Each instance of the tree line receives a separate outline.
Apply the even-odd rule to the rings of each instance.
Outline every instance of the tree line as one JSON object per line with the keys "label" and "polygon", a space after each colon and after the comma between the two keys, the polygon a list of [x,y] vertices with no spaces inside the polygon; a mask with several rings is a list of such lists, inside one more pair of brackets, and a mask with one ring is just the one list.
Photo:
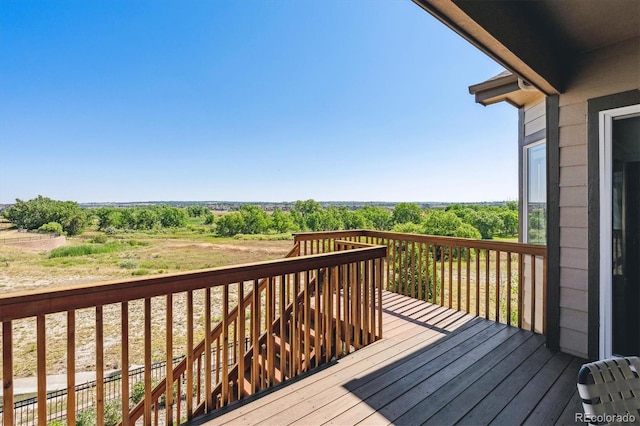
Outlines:
{"label": "tree line", "polygon": [[147,230],[186,227],[190,222],[190,218],[198,218],[201,225],[206,226],[217,235],[226,237],[241,234],[259,234],[326,231],[350,229],[368,229],[481,239],[490,239],[496,236],[513,236],[518,234],[518,203],[508,202],[501,206],[453,204],[444,208],[423,209],[418,204],[404,202],[398,203],[391,209],[378,206],[367,206],[353,210],[343,206],[324,207],[313,199],[296,201],[289,211],[277,209],[270,213],[255,205],[247,204],[232,212],[217,216],[205,206],[199,205],[176,207],[167,205],[138,207],[103,207],[96,209],[86,209],[71,201],[58,201],[39,196],[29,201],[16,200],[16,203],[3,211],[4,217],[17,226],[26,229],[77,235],[92,224],[96,224],[99,230],[111,233],[120,230]]}

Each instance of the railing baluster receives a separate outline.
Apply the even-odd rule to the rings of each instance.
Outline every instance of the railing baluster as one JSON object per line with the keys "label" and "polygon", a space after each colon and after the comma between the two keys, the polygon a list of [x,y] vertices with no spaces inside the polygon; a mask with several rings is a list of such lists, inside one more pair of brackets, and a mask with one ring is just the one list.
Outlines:
{"label": "railing baluster", "polygon": [[67,313],[67,391],[66,417],[69,424],[75,424],[76,397],[75,386],[75,310],[69,310]]}
{"label": "railing baluster", "polygon": [[[437,248],[435,243],[431,243],[432,259],[433,283],[432,303],[437,304],[437,293],[440,288],[442,284],[438,285],[437,276]],[[442,291],[440,296],[442,299]]]}
{"label": "railing baluster", "polygon": [[343,311],[344,333],[344,349],[346,353],[350,353],[351,341],[351,316],[352,312],[350,308],[351,306],[350,299],[351,301],[350,265],[341,265],[342,269],[343,295]]}
{"label": "railing baluster", "polygon": [[453,252],[453,248],[450,244],[448,247],[448,289],[449,287],[448,306],[450,310],[453,305],[453,258],[452,260],[453,255],[452,250]]}
{"label": "railing baluster", "polygon": [[[2,345],[3,367],[3,377],[2,381],[3,387],[3,407],[14,407],[13,388],[13,351],[12,328],[12,321],[4,321],[2,324]],[[9,409],[3,411],[3,420],[4,426],[13,426],[14,422],[14,409]]]}
{"label": "railing baluster", "polygon": [[335,347],[334,355],[337,359],[340,357],[342,352],[341,307],[341,287],[340,274],[342,267],[341,265],[333,268],[333,278],[335,292],[333,297],[335,301],[334,303],[335,309],[335,336],[336,334],[334,349]]}
{"label": "railing baluster", "polygon": [[105,403],[104,392],[104,334],[103,311],[103,306],[101,305],[96,306],[95,320],[96,322],[96,396],[97,422],[98,426],[104,424],[104,407]]}
{"label": "railing baluster", "polygon": [[286,350],[285,327],[286,326],[285,319],[286,295],[286,288],[287,284],[285,275],[281,275],[279,278],[279,301],[278,305],[279,311],[279,323],[280,355],[280,367],[281,381],[284,381],[286,376]]}
{"label": "railing baluster", "polygon": [[369,307],[368,309],[369,301],[369,286],[368,284],[371,276],[368,263],[367,261],[362,262],[362,267],[364,270],[363,293],[362,307],[363,315],[363,345],[369,345]]}
{"label": "railing baluster", "polygon": [[518,327],[522,329],[522,324],[524,316],[524,293],[523,293],[525,277],[524,274],[524,261],[523,254],[519,252],[518,257]]}
{"label": "railing baluster", "polygon": [[491,258],[489,249],[486,249],[485,252],[486,253],[485,258],[485,318],[489,320],[490,314],[490,258]]}
{"label": "railing baluster", "polygon": [[253,352],[251,372],[251,390],[254,395],[259,389],[260,374],[259,371],[259,342],[260,318],[259,314],[260,310],[260,299],[259,282],[256,278],[253,282],[252,293],[251,315],[252,327],[252,334],[251,339],[253,347]]}
{"label": "railing baluster", "polygon": [[171,425],[173,421],[173,339],[173,297],[171,293],[166,296],[166,356],[166,370],[165,403],[166,424]]}
{"label": "railing baluster", "polygon": [[[444,295],[445,283],[446,285],[445,278],[445,262],[444,245],[440,245],[440,278],[441,286],[440,284],[441,294],[441,298],[440,302],[441,306],[444,306],[445,302]],[[450,293],[448,297],[450,298]]]}
{"label": "railing baluster", "polygon": [[376,312],[375,312],[377,304],[376,295],[376,284],[378,277],[378,272],[374,260],[370,260],[366,261],[367,267],[370,271],[369,279],[366,284],[369,289],[370,294],[368,299],[369,319],[369,343],[376,341]]}
{"label": "railing baluster", "polygon": [[272,330],[274,319],[275,300],[274,287],[274,277],[269,277],[268,280],[266,296],[267,303],[266,312],[266,322],[267,344],[266,348],[267,350],[268,386],[270,387],[274,385],[275,371],[275,350],[274,346],[275,344]]}
{"label": "railing baluster", "polygon": [[425,300],[423,296],[423,282],[422,278],[423,264],[423,245],[420,241],[418,244],[417,268],[417,283],[418,287],[417,291],[419,300]]}
{"label": "railing baluster", "polygon": [[387,268],[387,290],[393,292],[397,292],[395,286],[396,279],[395,276],[395,270],[396,266],[395,261],[395,240],[390,238],[387,243],[388,244],[387,257],[388,261],[387,262],[388,267]]}
{"label": "railing baluster", "polygon": [[416,294],[416,284],[417,280],[416,273],[416,245],[415,241],[411,241],[411,295],[415,300]]}
{"label": "railing baluster", "polygon": [[[222,302],[223,307],[222,320],[222,381],[221,385],[222,389],[222,396],[223,406],[227,402],[229,394],[229,370],[228,366],[229,362],[229,321],[228,317],[229,311],[229,285],[225,285],[221,287],[223,291]],[[236,339],[237,335],[233,337]]]}
{"label": "railing baluster", "polygon": [[129,402],[129,330],[128,307],[128,302],[121,302],[121,402],[123,409],[123,414],[122,425],[127,426],[130,424],[128,412]]}
{"label": "railing baluster", "polygon": [[501,275],[501,252],[498,250],[496,250],[496,266],[495,289],[496,287],[495,294],[495,307],[496,311],[495,316],[495,321],[498,322],[500,321],[500,297]]}
{"label": "railing baluster", "polygon": [[310,277],[310,271],[305,271],[305,276],[303,294],[304,301],[303,304],[304,326],[304,367],[303,371],[308,371],[310,367],[310,353],[311,349],[310,326],[311,317],[310,312],[310,297],[309,293]]}
{"label": "railing baluster", "polygon": [[[204,350],[205,360],[204,364],[205,384],[205,411],[208,411],[214,408],[212,392],[212,378],[213,374],[212,367],[212,349],[211,326],[212,317],[211,314],[211,288],[207,287],[204,291],[205,300],[204,313],[204,320],[205,346]],[[216,364],[219,364],[219,354],[216,354]],[[219,368],[215,368],[216,374],[219,372]]]}
{"label": "railing baluster", "polygon": [[[547,267],[546,256],[541,256],[541,260],[543,264],[542,279],[542,290],[543,294],[542,309],[544,310],[547,305]],[[543,311],[542,316],[543,320],[542,329],[542,334],[546,336],[547,321],[546,312]]]}
{"label": "railing baluster", "polygon": [[[187,420],[191,420],[193,417],[193,364],[194,360],[193,331],[194,318],[193,317],[193,291],[187,291],[187,339],[186,362],[186,410]],[[198,376],[200,376],[200,371],[198,371]]]}
{"label": "railing baluster", "polygon": [[332,332],[331,328],[332,320],[332,293],[331,266],[325,270],[323,282],[324,310],[324,332],[325,362],[329,362],[333,354],[332,351]]}
{"label": "railing baluster", "polygon": [[237,316],[238,328],[238,335],[237,339],[238,345],[238,360],[237,399],[241,399],[243,397],[243,393],[245,377],[245,365],[244,361],[245,355],[246,318],[246,308],[244,304],[245,295],[244,294],[244,281],[240,281],[237,288],[238,294],[238,312]]}
{"label": "railing baluster", "polygon": [[145,298],[144,301],[144,391],[144,425],[151,425],[152,386],[151,371],[151,355],[152,357],[151,348],[151,298]]}
{"label": "railing baluster", "polygon": [[470,275],[471,253],[471,248],[465,248],[466,266],[466,312],[470,314],[470,292],[471,284]]}
{"label": "railing baluster", "polygon": [[480,311],[480,265],[481,249],[477,247],[475,251],[476,257],[475,255],[476,265],[476,316],[481,316]]}
{"label": "railing baluster", "polygon": [[315,360],[314,367],[318,365],[318,361],[321,356],[321,349],[322,327],[320,313],[320,281],[321,277],[320,270],[315,270],[314,291],[314,325],[315,337],[314,341],[315,345]]}
{"label": "railing baluster", "polygon": [[463,250],[459,247],[456,248],[457,266],[457,310],[462,310],[461,305],[462,290],[461,287],[462,283],[461,282],[461,256],[462,258],[461,250]]}
{"label": "railing baluster", "polygon": [[530,302],[531,308],[531,331],[535,332],[536,314],[536,293],[535,289],[536,277],[536,260],[534,255],[530,256],[531,260],[531,298]]}
{"label": "railing baluster", "polygon": [[507,306],[507,324],[510,325],[512,324],[511,318],[512,290],[511,286],[512,274],[511,266],[512,262],[512,253],[507,251],[507,279],[506,288],[507,296],[506,300]]}
{"label": "railing baluster", "polygon": [[37,315],[36,320],[36,337],[37,341],[36,345],[37,351],[37,398],[38,404],[37,417],[40,422],[46,422],[47,416],[46,389],[46,342],[45,319],[45,315]]}

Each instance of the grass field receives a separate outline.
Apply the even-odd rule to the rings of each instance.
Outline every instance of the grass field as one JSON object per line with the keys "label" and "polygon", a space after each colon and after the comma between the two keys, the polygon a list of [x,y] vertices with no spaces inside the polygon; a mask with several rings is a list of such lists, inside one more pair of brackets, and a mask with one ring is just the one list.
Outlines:
{"label": "grass field", "polygon": [[[289,251],[293,243],[280,236],[263,236],[276,240],[256,239],[248,240],[217,237],[192,225],[191,228],[160,232],[124,232],[112,235],[91,231],[78,238],[69,239],[64,247],[48,250],[5,243],[13,236],[24,238],[25,234],[6,228],[0,230],[0,289],[4,295],[14,292],[125,278],[144,275],[149,276],[281,258]],[[35,319],[14,321],[14,370],[17,378],[35,374],[36,357],[35,334]],[[66,330],[66,316],[62,314],[47,315],[47,374],[58,374],[65,372]],[[94,312],[88,308],[77,312],[76,344],[78,349],[76,360],[79,371],[91,371],[95,364]],[[119,321],[119,305],[105,306],[105,345],[105,361],[108,368],[117,368],[120,350],[118,345]],[[130,306],[131,340],[131,364],[142,363],[142,335],[137,325],[143,322],[143,303],[132,302]],[[182,330],[183,319],[179,316],[185,311],[181,297],[174,299],[176,318],[176,355],[180,353],[184,342]],[[153,312],[164,312],[164,300],[153,298]],[[153,319],[154,328],[164,328],[164,315],[155,315]],[[158,358],[163,359],[163,343],[159,339],[153,345]],[[195,303],[202,306],[200,294],[196,291]]]}

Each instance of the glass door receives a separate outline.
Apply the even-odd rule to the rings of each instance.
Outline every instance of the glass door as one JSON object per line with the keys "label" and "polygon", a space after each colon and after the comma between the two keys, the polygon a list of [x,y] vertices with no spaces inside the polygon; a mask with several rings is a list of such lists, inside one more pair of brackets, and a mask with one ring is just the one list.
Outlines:
{"label": "glass door", "polygon": [[600,292],[600,357],[605,358],[614,355],[640,355],[640,105],[628,106],[599,112],[599,176],[600,198],[600,272],[599,280]]}
{"label": "glass door", "polygon": [[640,116],[622,117],[614,119],[612,125],[612,286],[612,353],[618,355],[640,355]]}

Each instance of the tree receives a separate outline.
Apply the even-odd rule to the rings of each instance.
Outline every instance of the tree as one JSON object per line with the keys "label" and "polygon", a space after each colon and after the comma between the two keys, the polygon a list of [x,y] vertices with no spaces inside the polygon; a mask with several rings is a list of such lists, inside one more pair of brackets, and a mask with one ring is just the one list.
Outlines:
{"label": "tree", "polygon": [[150,230],[154,228],[159,222],[157,211],[155,209],[145,208],[135,208],[133,218],[134,222],[134,228],[140,230]]}
{"label": "tree", "polygon": [[404,203],[399,203],[394,207],[392,215],[393,223],[395,224],[408,223],[412,223],[419,224],[422,219],[422,211],[418,205],[414,203],[410,203],[402,202]]}
{"label": "tree", "polygon": [[122,218],[121,209],[110,207],[105,207],[99,209],[95,211],[95,214],[98,218],[98,227],[100,230],[104,230],[109,227],[120,228],[122,227]]}
{"label": "tree", "polygon": [[500,215],[502,219],[504,226],[503,230],[505,235],[517,235],[518,233],[519,221],[518,212],[510,209],[504,209]]}
{"label": "tree", "polygon": [[168,206],[163,206],[158,209],[158,215],[161,227],[165,227],[170,228],[182,227],[186,225],[188,216],[188,212],[186,210],[174,207]]}
{"label": "tree", "polygon": [[185,208],[187,212],[189,217],[196,217],[207,216],[207,214],[211,212],[210,211],[207,207],[200,205],[191,205]]}
{"label": "tree", "polygon": [[373,229],[373,223],[364,213],[363,215],[362,209],[353,211],[351,211],[346,208],[341,208],[340,211],[341,211],[342,221],[345,229]]}
{"label": "tree", "polygon": [[[309,199],[304,201],[300,200],[296,201],[291,211],[292,218],[294,221],[302,231],[315,230],[312,226],[310,222],[311,221],[317,224],[318,220],[317,214],[322,211],[322,206],[316,201],[312,199]],[[310,219],[313,214],[316,214],[316,218]]]}
{"label": "tree", "polygon": [[358,212],[368,219],[371,224],[373,229],[386,231],[391,229],[392,225],[392,213],[388,210],[381,207],[366,206],[361,209]]}
{"label": "tree", "polygon": [[270,226],[270,217],[263,209],[258,206],[252,205],[244,205],[239,209],[243,220],[243,224],[242,233],[247,234],[257,234],[266,233]]}
{"label": "tree", "polygon": [[224,236],[233,236],[242,232],[244,228],[244,220],[242,214],[239,212],[232,212],[220,216],[217,220],[217,231],[219,235]]}
{"label": "tree", "polygon": [[473,225],[481,234],[483,239],[492,239],[494,235],[498,234],[504,227],[504,224],[500,216],[496,212],[487,210],[481,210],[477,212],[477,216],[475,222]]}
{"label": "tree", "polygon": [[307,218],[307,225],[310,230],[315,232],[320,231],[327,231],[344,229],[344,224],[342,220],[341,215],[338,209],[334,207],[330,207],[327,209],[320,209],[310,214]]}
{"label": "tree", "polygon": [[209,211],[205,216],[203,223],[205,225],[213,225],[215,222],[215,215],[211,212]]}
{"label": "tree", "polygon": [[28,201],[24,201],[17,199],[15,204],[3,211],[3,215],[6,219],[20,227],[29,230],[36,230],[47,223],[54,222],[59,223],[68,235],[76,235],[81,233],[87,225],[87,215],[85,210],[81,208],[77,203],[70,201],[57,201],[40,195],[36,198]]}
{"label": "tree", "polygon": [[276,209],[271,216],[271,226],[277,233],[281,233],[294,232],[300,229],[298,227],[294,222],[292,217],[290,213],[286,213],[279,209]]}
{"label": "tree", "polygon": [[293,209],[294,210],[300,213],[303,217],[307,217],[313,213],[322,210],[322,206],[316,201],[312,199],[309,199],[304,201],[299,200],[295,202]]}
{"label": "tree", "polygon": [[424,223],[424,233],[431,235],[448,236],[452,237],[471,238],[479,239],[481,236],[480,232],[472,226],[463,222],[453,211],[447,211],[439,209],[433,209],[426,212]]}

